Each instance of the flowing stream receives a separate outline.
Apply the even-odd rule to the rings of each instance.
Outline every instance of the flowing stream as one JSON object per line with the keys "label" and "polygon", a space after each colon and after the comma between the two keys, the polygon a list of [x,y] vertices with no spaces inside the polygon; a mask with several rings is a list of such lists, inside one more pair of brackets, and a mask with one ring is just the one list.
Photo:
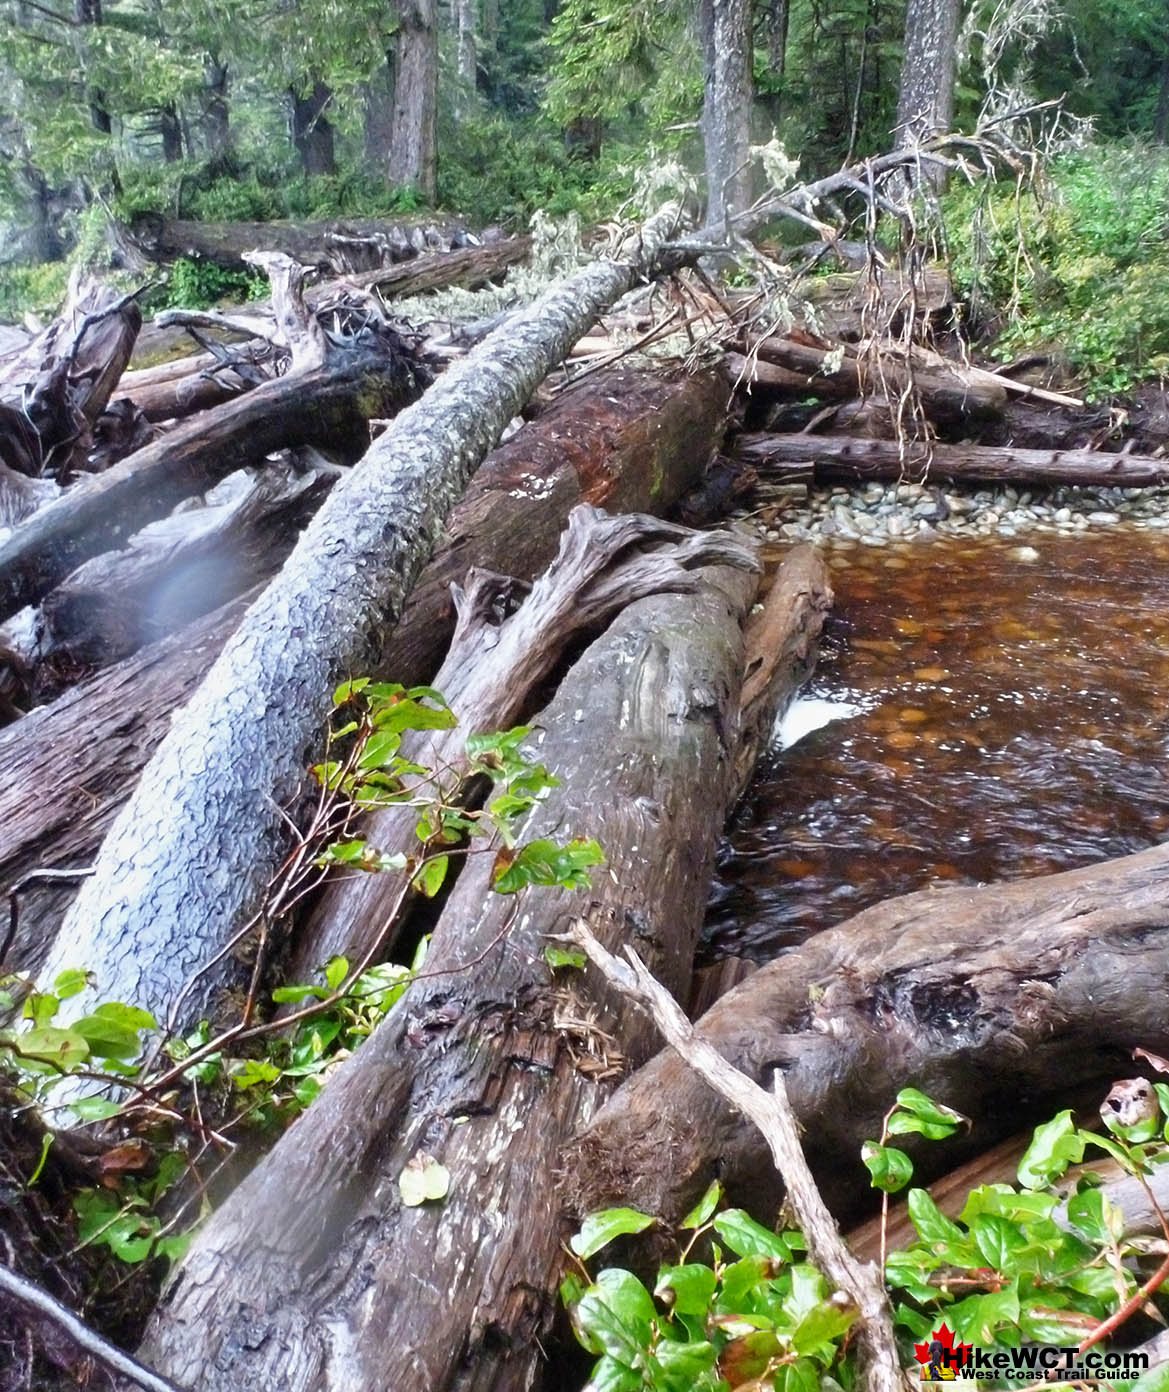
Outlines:
{"label": "flowing stream", "polygon": [[1057,871],[1147,847],[1169,836],[1169,536],[1120,528],[1077,536],[1042,535],[873,547],[836,545],[829,554],[837,600],[813,682],[777,729],[777,746],[744,801],[722,849],[705,930],[705,960],[732,954],[764,960],[882,899],[935,884],[972,884]]}

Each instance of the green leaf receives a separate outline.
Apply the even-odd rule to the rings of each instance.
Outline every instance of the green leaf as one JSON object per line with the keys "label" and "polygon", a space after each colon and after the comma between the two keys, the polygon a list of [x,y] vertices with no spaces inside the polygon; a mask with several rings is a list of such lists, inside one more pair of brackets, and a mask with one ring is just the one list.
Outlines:
{"label": "green leaf", "polygon": [[361,749],[355,765],[359,771],[382,769],[392,762],[400,749],[401,737],[396,730],[384,731],[379,730],[371,734]]}
{"label": "green leaf", "polygon": [[664,1267],[659,1273],[654,1295],[678,1315],[695,1315],[705,1317],[710,1309],[717,1283],[716,1273],[710,1267],[702,1263],[687,1263],[679,1266]]}
{"label": "green leaf", "polygon": [[583,1392],[639,1392],[644,1386],[642,1373],[627,1366],[606,1353],[597,1362]]}
{"label": "green leaf", "polygon": [[956,1110],[935,1101],[919,1090],[912,1088],[906,1088],[897,1093],[896,1104],[900,1109],[929,1123],[948,1126],[952,1129],[970,1124],[969,1118]]}
{"label": "green leaf", "polygon": [[873,1186],[890,1193],[897,1192],[907,1184],[913,1175],[913,1165],[909,1156],[900,1149],[881,1145],[873,1141],[865,1141],[861,1151],[861,1159],[871,1174]]}
{"label": "green leaf", "polygon": [[1169,1392],[1169,1362],[1163,1362],[1149,1369],[1140,1375],[1128,1392]]}
{"label": "green leaf", "polygon": [[1070,1197],[1067,1204],[1067,1219],[1092,1242],[1102,1244],[1119,1239],[1123,1232],[1124,1222],[1122,1213],[1108,1201],[1101,1187],[1083,1189]]}
{"label": "green leaf", "polygon": [[654,1349],[654,1357],[663,1375],[662,1384],[668,1392],[696,1392],[697,1389],[715,1386],[707,1377],[716,1366],[718,1355],[713,1345],[707,1341],[679,1342],[663,1338]]}
{"label": "green leaf", "polygon": [[599,1250],[618,1237],[643,1231],[656,1221],[654,1217],[627,1207],[618,1207],[600,1211],[590,1215],[585,1219],[579,1231],[570,1241],[571,1250],[583,1260],[587,1260]]}
{"label": "green leaf", "polygon": [[835,1342],[852,1326],[860,1311],[848,1298],[840,1299],[835,1298],[820,1301],[803,1316],[792,1335],[792,1347],[798,1354],[812,1354]]}
{"label": "green leaf", "polygon": [[360,677],[341,683],[335,690],[333,694],[333,706],[338,707],[344,705],[356,695],[364,691],[369,685],[370,677]]}
{"label": "green leaf", "polygon": [[575,1324],[591,1341],[591,1351],[606,1354],[628,1368],[637,1365],[649,1341],[657,1315],[651,1296],[639,1280],[629,1272],[613,1268],[601,1272],[595,1284],[584,1293],[577,1305],[574,1317]]}
{"label": "green leaf", "polygon": [[986,1346],[996,1342],[996,1334],[999,1328],[1015,1326],[1021,1316],[1017,1284],[1012,1282],[999,1291],[970,1297],[947,1308],[946,1320],[965,1341]]}
{"label": "green leaf", "polygon": [[713,1221],[713,1227],[733,1251],[742,1256],[759,1255],[779,1261],[790,1260],[791,1250],[782,1236],[758,1223],[741,1209],[730,1209],[719,1214]]}
{"label": "green leaf", "polygon": [[693,1229],[701,1226],[709,1220],[715,1211],[722,1196],[722,1187],[720,1181],[715,1178],[710,1184],[700,1200],[682,1220],[680,1226],[684,1229]]}
{"label": "green leaf", "polygon": [[54,994],[34,991],[26,998],[22,1012],[23,1019],[32,1020],[36,1027],[48,1026],[56,1014],[60,1004],[59,998]]}
{"label": "green leaf", "polygon": [[133,1059],[142,1050],[138,1031],[123,1024],[115,1017],[95,1014],[76,1020],[71,1028],[86,1040],[91,1056],[101,1059]]}
{"label": "green leaf", "polygon": [[928,1244],[941,1243],[962,1244],[967,1237],[956,1224],[942,1214],[927,1190],[915,1187],[907,1194],[907,1206],[910,1217],[922,1240]]}
{"label": "green leaf", "polygon": [[449,864],[449,857],[444,854],[427,859],[414,879],[413,884],[426,898],[433,898],[440,890],[445,880]]}
{"label": "green leaf", "polygon": [[983,1214],[976,1217],[970,1222],[970,1231],[980,1252],[988,1265],[1001,1272],[1013,1267],[1015,1257],[1026,1245],[1026,1239],[1009,1219],[996,1215]]}
{"label": "green leaf", "polygon": [[51,1026],[44,1026],[28,1030],[17,1037],[17,1045],[22,1055],[46,1061],[66,1071],[83,1063],[90,1055],[89,1044],[83,1035],[72,1029],[67,1030]]}
{"label": "green leaf", "polygon": [[493,874],[492,888],[500,894],[513,893],[529,885],[556,886],[572,889],[589,887],[588,868],[604,864],[604,856],[596,840],[576,839],[561,847],[549,839],[540,839],[523,846],[508,863],[498,864]]}
{"label": "green leaf", "polygon": [[437,1201],[443,1199],[449,1191],[451,1177],[449,1171],[429,1153],[420,1151],[407,1161],[399,1177],[399,1188],[403,1205],[407,1207],[417,1207],[429,1201]]}
{"label": "green leaf", "polygon": [[318,985],[299,984],[276,988],[271,993],[272,1001],[278,1004],[288,1003],[293,1004],[299,1003],[309,998],[324,999],[330,994],[327,989]]}
{"label": "green leaf", "polygon": [[578,950],[562,948],[555,945],[547,945],[544,950],[544,959],[553,970],[564,968],[582,969],[587,962],[586,954]]}
{"label": "green leaf", "polygon": [[104,1019],[108,1019],[130,1030],[152,1029],[157,1027],[156,1019],[150,1012],[143,1009],[118,1002],[105,1002],[96,1006],[93,1014]]}
{"label": "green leaf", "polygon": [[81,1122],[91,1122],[105,1120],[121,1112],[121,1103],[108,1098],[96,1097],[84,1097],[70,1103],[70,1108]]}
{"label": "green leaf", "polygon": [[349,961],[344,955],[335,955],[327,963],[324,970],[326,984],[331,992],[335,992],[345,981],[349,973]]}
{"label": "green leaf", "polygon": [[1084,1141],[1075,1128],[1070,1110],[1064,1110],[1050,1121],[1036,1128],[1033,1138],[1018,1165],[1019,1182],[1029,1189],[1043,1189],[1065,1172],[1069,1165],[1083,1159]]}
{"label": "green leaf", "polygon": [[81,969],[67,969],[58,974],[53,984],[53,990],[60,1000],[68,999],[78,994],[86,988],[89,983],[89,974]]}

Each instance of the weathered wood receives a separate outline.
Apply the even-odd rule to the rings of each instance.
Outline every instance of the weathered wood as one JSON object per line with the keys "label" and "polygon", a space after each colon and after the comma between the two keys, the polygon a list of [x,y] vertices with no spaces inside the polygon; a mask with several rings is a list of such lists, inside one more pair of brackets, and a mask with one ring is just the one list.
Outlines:
{"label": "weathered wood", "polygon": [[[975,1119],[978,1147],[1017,1129],[1026,1112],[1041,1114],[1079,1084],[1113,1079],[1132,1067],[1125,1055],[1136,1044],[1164,1053],[1169,1037],[1162,999],[1169,977],[1169,848],[1161,847],[1100,865],[1013,884],[919,892],[875,906],[780,957],[722,998],[700,1021],[701,1030],[734,1064],[758,1079],[780,1066],[805,1133],[806,1149],[831,1202],[848,1212],[869,1189],[858,1155],[863,1140],[880,1135],[881,1119],[899,1088],[913,1084]],[[731,1191],[765,1214],[779,1197],[767,1156],[755,1136],[674,1057],[663,1053],[630,1078],[565,1153],[566,1199],[575,1213],[622,1201],[675,1220],[717,1171]],[[964,1152],[953,1140],[941,1159],[927,1147],[916,1158],[925,1179]]]}
{"label": "weathered wood", "polygon": [[[544,936],[581,914],[609,944],[635,939],[668,983],[684,990],[727,793],[735,729],[743,619],[752,587],[743,573],[707,572],[698,595],[648,598],[628,608],[575,665],[538,723],[537,752],[563,782],[532,815],[524,836],[597,836],[609,861],[588,892],[527,891],[515,902],[488,891],[489,864],[475,858],[463,870],[431,941],[424,979],[329,1083],[307,1119],[290,1130],[199,1234],[147,1336],[141,1356],[179,1382],[207,1389],[317,1388],[525,1388],[531,1385],[554,1308],[560,1237],[553,1173],[558,1142],[597,1105],[619,1050],[640,1058],[650,1041],[647,1025],[610,996],[589,1013],[572,981],[557,981],[542,959]],[[439,1206],[406,1209],[398,1196],[396,1176],[420,1148],[438,1157],[452,1173],[451,1192]]]}
{"label": "weathered wood", "polygon": [[[426,732],[404,742],[403,755],[424,768],[449,770],[453,798],[466,765],[464,746],[468,733],[510,728],[534,712],[535,696],[561,661],[570,643],[603,626],[616,610],[652,592],[690,592],[696,584],[690,572],[697,566],[749,555],[717,534],[694,533],[637,513],[609,517],[588,505],[580,505],[570,514],[557,557],[513,615],[502,622],[496,617],[502,594],[497,577],[470,573],[465,591],[456,591],[460,613],[451,649],[434,681],[459,719],[457,729]],[[315,968],[337,954],[361,962],[374,950],[387,957],[394,946],[394,911],[408,889],[413,870],[346,876],[327,887],[304,929],[289,969],[290,980],[308,980]],[[387,807],[365,821],[359,830],[378,851],[411,855],[417,850],[417,810],[407,807]]]}
{"label": "weathered wood", "polygon": [[896,442],[837,436],[750,434],[738,437],[736,453],[763,473],[772,469],[793,480],[834,482],[879,479],[990,483],[1020,483],[1037,485],[1154,486],[1169,482],[1169,459],[1086,450],[1042,450],[936,443],[929,447],[908,441],[902,450]]}
{"label": "weathered wood", "polygon": [[182,257],[208,261],[227,269],[240,271],[244,254],[252,250],[283,252],[305,264],[339,273],[347,273],[408,260],[426,252],[467,244],[467,234],[455,220],[405,216],[394,220],[357,218],[328,221],[212,222],[163,219],[151,213],[138,216],[131,227],[132,241],[151,259],[165,261]]}
{"label": "weathered wood", "polygon": [[999,414],[1007,402],[1007,389],[992,373],[966,373],[959,363],[916,363],[910,371],[902,357],[877,351],[870,357],[842,347],[834,353],[795,340],[771,337],[735,346],[746,349],[764,365],[777,365],[785,370],[780,378],[761,366],[754,379],[758,384],[783,393],[821,394],[829,397],[879,395],[894,399],[910,389],[917,394],[928,413],[940,421]]}
{"label": "weathered wood", "polygon": [[[726,391],[715,373],[667,380],[646,373],[614,372],[596,377],[589,390],[571,393],[489,455],[448,520],[441,543],[423,573],[386,650],[377,656],[381,675],[410,684],[431,681],[455,627],[450,585],[476,566],[531,579],[550,562],[569,509],[583,499],[613,511],[665,511],[698,476],[722,429]],[[231,605],[232,620],[206,629],[202,622],[99,675],[0,735],[0,763],[14,772],[0,793],[0,897],[22,873],[39,865],[90,864],[106,830],[168,726],[171,710],[185,700],[219,651],[242,611]],[[24,969],[39,967],[77,886],[31,891],[25,898],[18,959]],[[93,817],[82,786],[99,796]],[[61,798],[44,796],[46,788],[62,789]]]}
{"label": "weathered wood", "polygon": [[328,366],[296,376],[276,379],[241,397],[187,422],[102,474],[81,482],[28,519],[0,546],[0,619],[36,601],[82,562],[125,539],[180,501],[280,448],[309,443],[348,450],[355,458],[368,438],[367,420],[390,415],[418,394],[414,374],[405,356],[355,352]]}
{"label": "weathered wood", "polygon": [[325,497],[334,478],[321,472],[270,464],[255,479],[226,479],[224,486],[238,483],[231,495],[206,507],[177,512],[135,533],[125,549],[103,553],[78,568],[50,593],[41,606],[44,623],[42,659],[49,666],[105,666],[166,635],[270,578],[284,561],[301,530]]}
{"label": "weathered wood", "polygon": [[[333,492],[159,746],[103,845],[93,877],[84,883],[63,926],[49,966],[61,955],[85,959],[100,976],[107,998],[132,999],[166,1019],[172,1002],[196,976],[183,1001],[196,1018],[211,1009],[240,966],[220,950],[259,907],[288,840],[283,810],[303,786],[306,764],[320,747],[332,690],[346,675],[369,670],[402,610],[405,597],[439,539],[442,523],[484,456],[544,376],[599,314],[656,268],[658,252],[677,220],[673,210],[648,223],[617,259],[597,261],[570,276],[445,373],[420,403],[402,412]],[[241,407],[256,398],[254,392],[220,411]],[[140,834],[144,820],[156,829],[149,839]],[[69,1003],[86,1009],[85,992]]]}
{"label": "weathered wood", "polygon": [[[7,772],[0,784],[0,901],[30,869],[87,866],[145,763],[169,726],[171,714],[206,672],[247,606],[242,599],[95,676],[0,731],[0,764]],[[39,886],[22,894],[17,936],[5,969],[36,972],[46,957],[64,912],[76,893],[76,884]]]}

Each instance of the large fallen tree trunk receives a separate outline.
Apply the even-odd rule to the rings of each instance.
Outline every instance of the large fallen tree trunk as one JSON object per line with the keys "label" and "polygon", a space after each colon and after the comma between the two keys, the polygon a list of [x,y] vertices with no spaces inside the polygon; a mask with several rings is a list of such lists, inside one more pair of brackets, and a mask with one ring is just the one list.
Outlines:
{"label": "large fallen tree trunk", "polygon": [[191,420],[101,474],[80,483],[25,521],[0,547],[0,618],[8,617],[27,604],[36,602],[82,562],[117,544],[182,500],[278,449],[307,443],[344,449],[355,457],[368,439],[368,419],[389,415],[418,395],[416,379],[406,356],[355,352],[313,371],[276,379],[241,398]]}
{"label": "large fallen tree trunk", "polygon": [[[568,394],[488,456],[447,522],[438,550],[423,571],[379,664],[380,675],[412,685],[433,678],[456,621],[449,587],[473,566],[531,579],[550,562],[571,507],[584,500],[613,511],[665,511],[697,480],[722,431],[727,392],[715,373],[666,380],[646,373],[618,371],[599,375],[585,388]],[[23,874],[39,865],[86,865],[168,725],[171,710],[183,702],[219,652],[242,611],[233,605],[230,619],[197,624],[85,683],[0,735],[0,762],[13,772],[0,791],[0,896]],[[40,965],[77,886],[56,884],[28,891],[14,960],[26,971]],[[81,747],[76,743],[79,726],[86,731]]]}
{"label": "large fallen tree trunk", "polygon": [[[487,864],[469,861],[435,930],[424,971],[399,1008],[330,1083],[305,1124],[293,1128],[213,1218],[188,1257],[145,1342],[144,1357],[180,1381],[208,1388],[312,1387],[524,1390],[533,1386],[555,1307],[561,1236],[554,1177],[557,1146],[602,1098],[622,1056],[640,1058],[651,1040],[644,1021],[609,995],[598,1009],[582,1010],[577,984],[553,978],[542,958],[545,937],[580,915],[609,943],[635,941],[673,988],[685,993],[706,883],[726,807],[735,794],[743,620],[752,587],[732,572],[710,571],[695,596],[649,598],[629,607],[575,665],[539,722],[539,755],[562,781],[525,827],[525,836],[597,836],[608,862],[587,893],[528,892],[514,905],[490,891]],[[453,1176],[450,1191],[440,1206],[407,1208],[394,1181],[420,1147],[442,1161]],[[807,639],[822,617],[826,584],[822,564],[807,550],[792,565],[802,578],[798,611],[787,618]],[[761,699],[768,712],[752,723],[769,727],[779,693],[774,686]],[[321,1154],[345,1156],[338,1165],[321,1165]]]}
{"label": "large fallen tree trunk", "polygon": [[[883,1117],[899,1089],[912,1084],[976,1119],[976,1145],[985,1147],[1082,1083],[1123,1076],[1132,1046],[1166,1051],[1169,1033],[1163,1002],[1169,975],[1169,847],[1061,874],[1006,885],[923,891],[875,906],[776,959],[718,1001],[700,1022],[701,1032],[734,1064],[761,1082],[777,1067],[783,1070],[790,1099],[806,1131],[805,1148],[830,1201],[847,1213],[869,1189],[858,1157],[863,1141],[880,1136]],[[780,1199],[770,1161],[756,1134],[670,1053],[663,1053],[629,1079],[565,1154],[567,1203],[579,1214],[619,1200],[675,1220],[715,1174],[763,1215]],[[961,1147],[955,1141],[920,1153],[919,1171],[953,1162]]]}
{"label": "large fallen tree trunk", "polygon": [[[321,741],[336,681],[373,667],[453,504],[484,456],[539,383],[592,321],[653,268],[673,217],[651,221],[619,260],[599,260],[565,280],[449,370],[419,404],[401,414],[332,492],[278,576],[255,604],[154,755],[102,846],[93,877],[84,883],[59,935],[49,964],[84,961],[97,975],[103,997],[136,1001],[163,1018],[193,976],[199,978],[184,1000],[195,1017],[213,1010],[225,984],[241,969],[220,951],[259,907],[287,841],[284,806],[299,796],[306,766]],[[140,827],[149,823],[155,834],[144,839]]]}
{"label": "large fallen tree trunk", "polygon": [[1130,487],[1159,485],[1169,481],[1169,459],[1086,450],[1040,450],[960,444],[923,444],[808,434],[746,434],[736,441],[736,454],[764,473],[771,470],[793,481],[849,482],[874,479],[915,481],[926,480],[994,484],[1116,486]]}
{"label": "large fallen tree trunk", "polygon": [[209,222],[165,219],[155,214],[140,214],[129,231],[135,246],[154,260],[167,261],[183,257],[207,261],[229,270],[239,270],[246,253],[256,250],[282,252],[307,265],[343,274],[409,260],[423,253],[468,244],[466,231],[455,220],[407,216],[395,219],[354,218],[329,221]]}

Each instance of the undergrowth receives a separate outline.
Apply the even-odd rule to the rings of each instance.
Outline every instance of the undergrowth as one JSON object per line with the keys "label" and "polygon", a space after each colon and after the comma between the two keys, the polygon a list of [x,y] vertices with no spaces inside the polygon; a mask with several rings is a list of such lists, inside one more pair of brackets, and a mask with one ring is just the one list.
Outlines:
{"label": "undergrowth", "polygon": [[955,188],[946,196],[945,211],[956,285],[969,302],[975,326],[996,331],[991,353],[1004,362],[1033,350],[1052,351],[1062,357],[1093,400],[1126,393],[1144,379],[1169,373],[1169,156],[1164,151],[1132,144],[1092,147],[1056,159],[1043,183],[1024,190],[1010,181]]}

